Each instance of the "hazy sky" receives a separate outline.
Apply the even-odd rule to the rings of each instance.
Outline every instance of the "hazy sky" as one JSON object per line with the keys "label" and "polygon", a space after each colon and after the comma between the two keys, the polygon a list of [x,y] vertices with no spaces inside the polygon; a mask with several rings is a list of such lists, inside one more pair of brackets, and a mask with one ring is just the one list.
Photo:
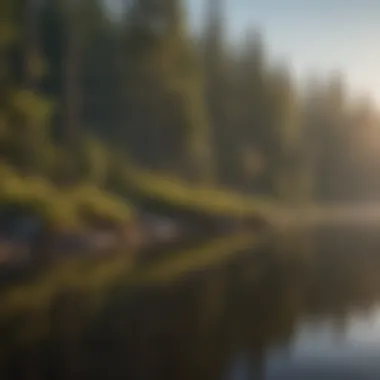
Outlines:
{"label": "hazy sky", "polygon": [[[225,4],[225,13],[231,38],[238,38],[247,26],[258,26],[263,33],[271,56],[287,59],[294,69],[299,77],[304,77],[308,72],[315,71],[325,73],[330,70],[339,69],[346,73],[350,83],[357,92],[370,92],[380,105],[380,0],[222,0]],[[189,6],[191,25],[195,28],[199,27],[204,16],[205,0],[187,0]],[[106,0],[115,3],[121,0]]]}

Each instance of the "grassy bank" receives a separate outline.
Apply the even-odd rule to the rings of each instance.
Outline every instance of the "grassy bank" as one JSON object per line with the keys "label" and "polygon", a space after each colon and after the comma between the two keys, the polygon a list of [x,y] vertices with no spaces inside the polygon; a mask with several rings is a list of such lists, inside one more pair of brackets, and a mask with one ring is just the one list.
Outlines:
{"label": "grassy bank", "polygon": [[[0,168],[1,185],[0,190],[0,204],[18,204],[28,206],[52,223],[60,225],[80,225],[86,215],[92,215],[115,221],[125,221],[133,218],[133,207],[127,198],[116,195],[96,186],[85,183],[70,187],[57,187],[49,180],[39,177],[22,175],[13,168],[1,163]],[[227,190],[196,185],[171,177],[134,168],[129,167],[125,171],[124,185],[127,193],[132,190],[136,192],[143,198],[153,199],[161,203],[172,207],[185,208],[194,212],[217,217],[221,216],[233,219],[239,217],[247,217],[271,212],[275,205],[270,199],[264,198],[247,197]]]}
{"label": "grassy bank", "polygon": [[90,216],[103,218],[112,221],[121,222],[130,220],[133,216],[133,208],[127,201],[90,184],[79,184],[75,186],[62,188],[57,187],[49,180],[39,177],[23,175],[18,172],[13,168],[3,164],[0,167],[0,176],[1,180],[0,193],[0,205],[18,205],[26,207],[40,216],[46,221],[52,225],[59,227],[79,227],[84,224],[86,219]]}
{"label": "grassy bank", "polygon": [[143,196],[160,201],[171,206],[190,209],[196,212],[212,215],[235,218],[238,217],[247,217],[261,213],[263,214],[271,212],[275,206],[273,199],[261,197],[247,196],[225,189],[203,185],[190,183],[162,173],[156,173],[143,170],[130,166],[126,171],[126,179],[128,186]]}

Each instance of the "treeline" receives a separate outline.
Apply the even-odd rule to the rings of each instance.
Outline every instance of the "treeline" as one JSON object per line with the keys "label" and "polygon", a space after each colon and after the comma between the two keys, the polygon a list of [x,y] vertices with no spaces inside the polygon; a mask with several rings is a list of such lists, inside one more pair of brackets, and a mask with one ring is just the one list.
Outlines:
{"label": "treeline", "polygon": [[379,117],[369,102],[349,101],[344,81],[339,75],[317,80],[300,92],[287,66],[270,60],[266,54],[264,41],[256,31],[247,31],[245,39],[232,49],[226,42],[222,10],[218,1],[209,0],[205,27],[199,39],[193,38],[186,23],[186,8],[179,0],[138,0],[126,2],[123,13],[114,18],[102,0],[79,0],[71,2],[58,0],[2,0],[0,7],[1,90],[0,109],[0,153],[2,162],[18,170],[23,175],[43,177],[58,187],[89,186],[126,197],[125,170],[130,165],[153,171],[211,188],[226,188],[249,195],[264,195],[291,201],[309,200],[374,199],[380,192],[380,182],[377,178],[379,149],[376,145]]}

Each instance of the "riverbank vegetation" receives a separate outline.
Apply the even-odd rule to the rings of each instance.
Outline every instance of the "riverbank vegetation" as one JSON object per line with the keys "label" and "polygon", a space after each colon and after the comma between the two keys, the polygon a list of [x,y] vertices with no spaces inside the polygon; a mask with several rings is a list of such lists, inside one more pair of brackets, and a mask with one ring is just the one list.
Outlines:
{"label": "riverbank vegetation", "polygon": [[[1,171],[1,181],[17,195],[21,187],[33,188],[40,186],[43,194],[47,186],[57,188],[56,194],[69,194],[85,187],[91,199],[98,198],[99,210],[111,218],[130,215],[128,201],[133,191],[162,202],[197,209],[206,213],[223,213],[231,216],[254,212],[274,200],[319,200],[346,197],[365,196],[367,185],[348,194],[351,184],[369,182],[375,150],[361,149],[360,141],[370,139],[378,120],[370,101],[348,100],[343,78],[335,74],[329,78],[316,80],[303,92],[297,87],[288,68],[267,54],[262,36],[257,32],[247,31],[246,37],[232,49],[226,41],[222,10],[217,2],[209,2],[203,31],[195,38],[188,26],[185,9],[179,0],[157,8],[147,0],[126,4],[117,16],[101,1],[80,1],[73,5],[52,1],[39,2],[5,0],[2,5],[1,46],[2,51],[0,132],[1,160],[8,168]],[[18,172],[28,176],[30,183],[11,184]],[[71,196],[67,196],[67,205],[60,209],[68,213]]]}
{"label": "riverbank vegetation", "polygon": [[[63,341],[68,359],[75,362],[78,333],[92,324],[80,325],[94,309],[103,305],[112,288],[151,284],[156,288],[227,260],[265,236],[263,225],[277,216],[282,206],[303,205],[312,214],[314,210],[308,203],[366,200],[380,201],[380,164],[379,113],[371,99],[351,96],[345,77],[336,71],[310,79],[299,86],[289,64],[271,54],[264,34],[255,29],[245,31],[242,39],[230,41],[221,0],[206,0],[202,27],[190,27],[185,0],[124,0],[116,14],[107,0],[0,0],[0,281],[0,323],[1,347],[5,352],[22,341],[34,353],[34,342],[48,333],[51,326]],[[266,275],[274,278],[282,264],[297,266],[296,247],[290,246],[292,256],[262,257],[269,262]],[[244,275],[254,277],[260,269],[252,264]],[[286,239],[276,239],[283,253]],[[143,257],[148,250],[155,259]],[[200,241],[206,245],[194,248]]]}
{"label": "riverbank vegetation", "polygon": [[94,226],[115,226],[139,220],[141,215],[156,214],[162,217],[170,216],[175,224],[194,225],[205,232],[214,223],[224,233],[255,217],[268,220],[282,203],[302,204],[320,201],[376,199],[380,185],[377,175],[378,150],[376,133],[380,118],[370,100],[351,97],[343,76],[337,73],[318,77],[300,89],[287,65],[270,55],[264,37],[256,30],[248,30],[243,39],[230,44],[226,31],[221,3],[217,1],[206,1],[204,28],[195,31],[189,26],[185,2],[171,0],[160,6],[147,0],[127,2],[114,14],[105,1],[78,1],[74,4],[64,4],[60,1],[4,0],[1,5],[0,36],[1,63],[0,76],[0,207],[17,204],[29,207],[49,224],[64,229]]}
{"label": "riverbank vegetation", "polygon": [[98,216],[116,221],[124,222],[130,220],[133,214],[132,207],[128,205],[125,199],[120,199],[116,196],[104,192],[100,189],[86,184],[80,185],[73,187],[60,189],[51,182],[40,177],[29,175],[25,175],[18,173],[12,168],[3,164],[0,168],[1,177],[3,182],[0,191],[0,203],[5,204],[24,205],[43,217],[46,222],[57,227],[74,227],[78,228],[84,223],[86,215]]}

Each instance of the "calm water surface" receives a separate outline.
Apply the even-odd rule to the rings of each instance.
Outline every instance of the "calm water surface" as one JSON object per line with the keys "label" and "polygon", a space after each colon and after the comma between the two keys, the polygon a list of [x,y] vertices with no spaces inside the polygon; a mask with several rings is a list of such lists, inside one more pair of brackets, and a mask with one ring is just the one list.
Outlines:
{"label": "calm water surface", "polygon": [[293,379],[380,379],[380,229],[367,227],[287,234],[269,242],[259,249],[242,253],[229,262],[206,272],[197,273],[170,286],[156,286],[132,291],[122,290],[110,300],[105,312],[95,318],[83,328],[80,339],[76,341],[74,360],[76,372],[64,372],[65,365],[51,342],[37,352],[43,363],[39,378],[169,380],[194,379],[198,380]]}

